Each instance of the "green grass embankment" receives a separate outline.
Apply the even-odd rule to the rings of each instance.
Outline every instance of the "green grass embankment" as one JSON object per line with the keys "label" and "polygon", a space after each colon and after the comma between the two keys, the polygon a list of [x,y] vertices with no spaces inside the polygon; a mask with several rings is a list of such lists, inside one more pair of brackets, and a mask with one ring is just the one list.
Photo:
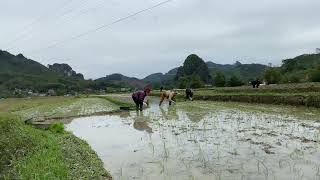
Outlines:
{"label": "green grass embankment", "polygon": [[24,124],[20,118],[11,114],[1,113],[0,116],[0,155],[0,179],[109,179],[110,176],[104,169],[101,161],[93,150],[91,150],[88,144],[69,133],[64,131],[60,132],[39,130]]}
{"label": "green grass embankment", "polygon": [[[80,99],[55,97],[50,98],[16,99],[1,100],[0,105],[0,179],[112,179],[104,168],[102,162],[86,142],[76,137],[71,133],[64,131],[63,124],[53,125],[47,130],[37,129],[24,123],[26,117],[25,113],[20,112],[26,112],[39,111],[35,114],[47,114],[47,111],[52,111],[59,112],[61,108],[70,105],[74,106]],[[82,106],[76,106],[81,109],[75,112],[77,113],[87,109],[85,103],[80,103]],[[61,111],[61,115],[65,113],[69,114],[70,112]],[[92,113],[90,112],[82,112],[85,113]]]}

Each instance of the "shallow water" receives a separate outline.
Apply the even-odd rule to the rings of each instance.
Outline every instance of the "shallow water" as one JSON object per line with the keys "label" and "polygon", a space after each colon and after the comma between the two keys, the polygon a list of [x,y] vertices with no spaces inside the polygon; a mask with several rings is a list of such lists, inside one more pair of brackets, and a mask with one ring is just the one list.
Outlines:
{"label": "shallow water", "polygon": [[110,171],[114,179],[220,179],[320,179],[320,127],[319,116],[310,110],[304,109],[299,113],[295,110],[291,111],[289,107],[275,106],[266,106],[259,108],[254,105],[231,103],[217,103],[201,102],[183,102],[171,107],[165,106],[160,108],[156,103],[142,113],[138,112],[125,112],[117,115],[81,118],[75,119],[66,127],[77,136],[87,141],[103,161],[106,169]]}

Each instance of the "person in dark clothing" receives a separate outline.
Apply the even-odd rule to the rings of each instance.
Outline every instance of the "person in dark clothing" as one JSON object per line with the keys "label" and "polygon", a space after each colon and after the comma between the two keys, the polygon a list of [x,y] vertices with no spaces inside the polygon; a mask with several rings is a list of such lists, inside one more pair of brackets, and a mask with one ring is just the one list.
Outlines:
{"label": "person in dark clothing", "polygon": [[191,88],[187,88],[185,92],[186,94],[186,100],[188,100],[188,99],[192,101],[193,101],[193,90]]}
{"label": "person in dark clothing", "polygon": [[251,84],[253,88],[259,88],[259,87],[261,83],[258,79],[256,80],[251,81]]}
{"label": "person in dark clothing", "polygon": [[261,83],[259,80],[256,80],[256,88],[260,88],[259,87]]}
{"label": "person in dark clothing", "polygon": [[135,92],[132,94],[132,98],[136,105],[136,109],[142,111],[143,109],[143,105],[145,97],[150,95],[151,91],[151,88],[150,87],[146,87],[146,88],[143,89],[145,90],[140,90]]}
{"label": "person in dark clothing", "polygon": [[162,92],[164,88],[161,86],[160,88],[160,92]]}

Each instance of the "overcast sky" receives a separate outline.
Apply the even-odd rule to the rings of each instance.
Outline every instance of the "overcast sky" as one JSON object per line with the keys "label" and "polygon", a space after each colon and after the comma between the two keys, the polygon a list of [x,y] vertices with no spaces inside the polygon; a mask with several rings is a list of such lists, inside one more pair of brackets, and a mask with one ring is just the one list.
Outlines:
{"label": "overcast sky", "polygon": [[[306,53],[314,53],[316,47],[320,47],[320,0],[175,0],[104,29],[70,41],[68,39],[100,26],[111,23],[126,16],[157,4],[165,0],[56,0],[52,1],[46,0],[0,0],[0,49],[7,50],[14,54],[20,53],[45,65],[55,63],[69,63],[73,69],[84,74],[86,78],[97,78],[113,73],[120,73],[141,78],[155,72],[166,72],[174,67],[179,66],[189,54],[196,53],[206,61],[211,61],[224,64],[233,63],[238,60],[243,63],[272,63],[279,66],[282,59],[289,58]],[[62,41],[63,43],[46,49],[46,47]]]}

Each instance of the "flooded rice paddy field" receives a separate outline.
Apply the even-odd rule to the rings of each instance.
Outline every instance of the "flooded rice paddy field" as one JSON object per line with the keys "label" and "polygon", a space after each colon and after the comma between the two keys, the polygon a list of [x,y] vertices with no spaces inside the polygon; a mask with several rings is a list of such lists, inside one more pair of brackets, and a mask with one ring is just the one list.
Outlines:
{"label": "flooded rice paddy field", "polygon": [[24,109],[19,111],[16,111],[15,113],[27,119],[31,118],[54,117],[64,117],[78,115],[89,115],[98,112],[100,112],[116,110],[118,107],[112,103],[102,99],[98,98],[75,98],[77,99],[65,100],[65,102],[64,102],[53,104],[46,104],[38,106],[33,107],[28,109]]}
{"label": "flooded rice paddy field", "polygon": [[155,99],[150,107],[142,112],[125,112],[116,115],[79,118],[72,121],[66,128],[77,136],[87,141],[103,161],[106,169],[110,171],[115,179],[231,179],[320,179],[320,117],[316,109],[304,109],[291,107],[258,105],[234,103],[196,102],[180,102],[170,107],[164,105],[161,109]]}

